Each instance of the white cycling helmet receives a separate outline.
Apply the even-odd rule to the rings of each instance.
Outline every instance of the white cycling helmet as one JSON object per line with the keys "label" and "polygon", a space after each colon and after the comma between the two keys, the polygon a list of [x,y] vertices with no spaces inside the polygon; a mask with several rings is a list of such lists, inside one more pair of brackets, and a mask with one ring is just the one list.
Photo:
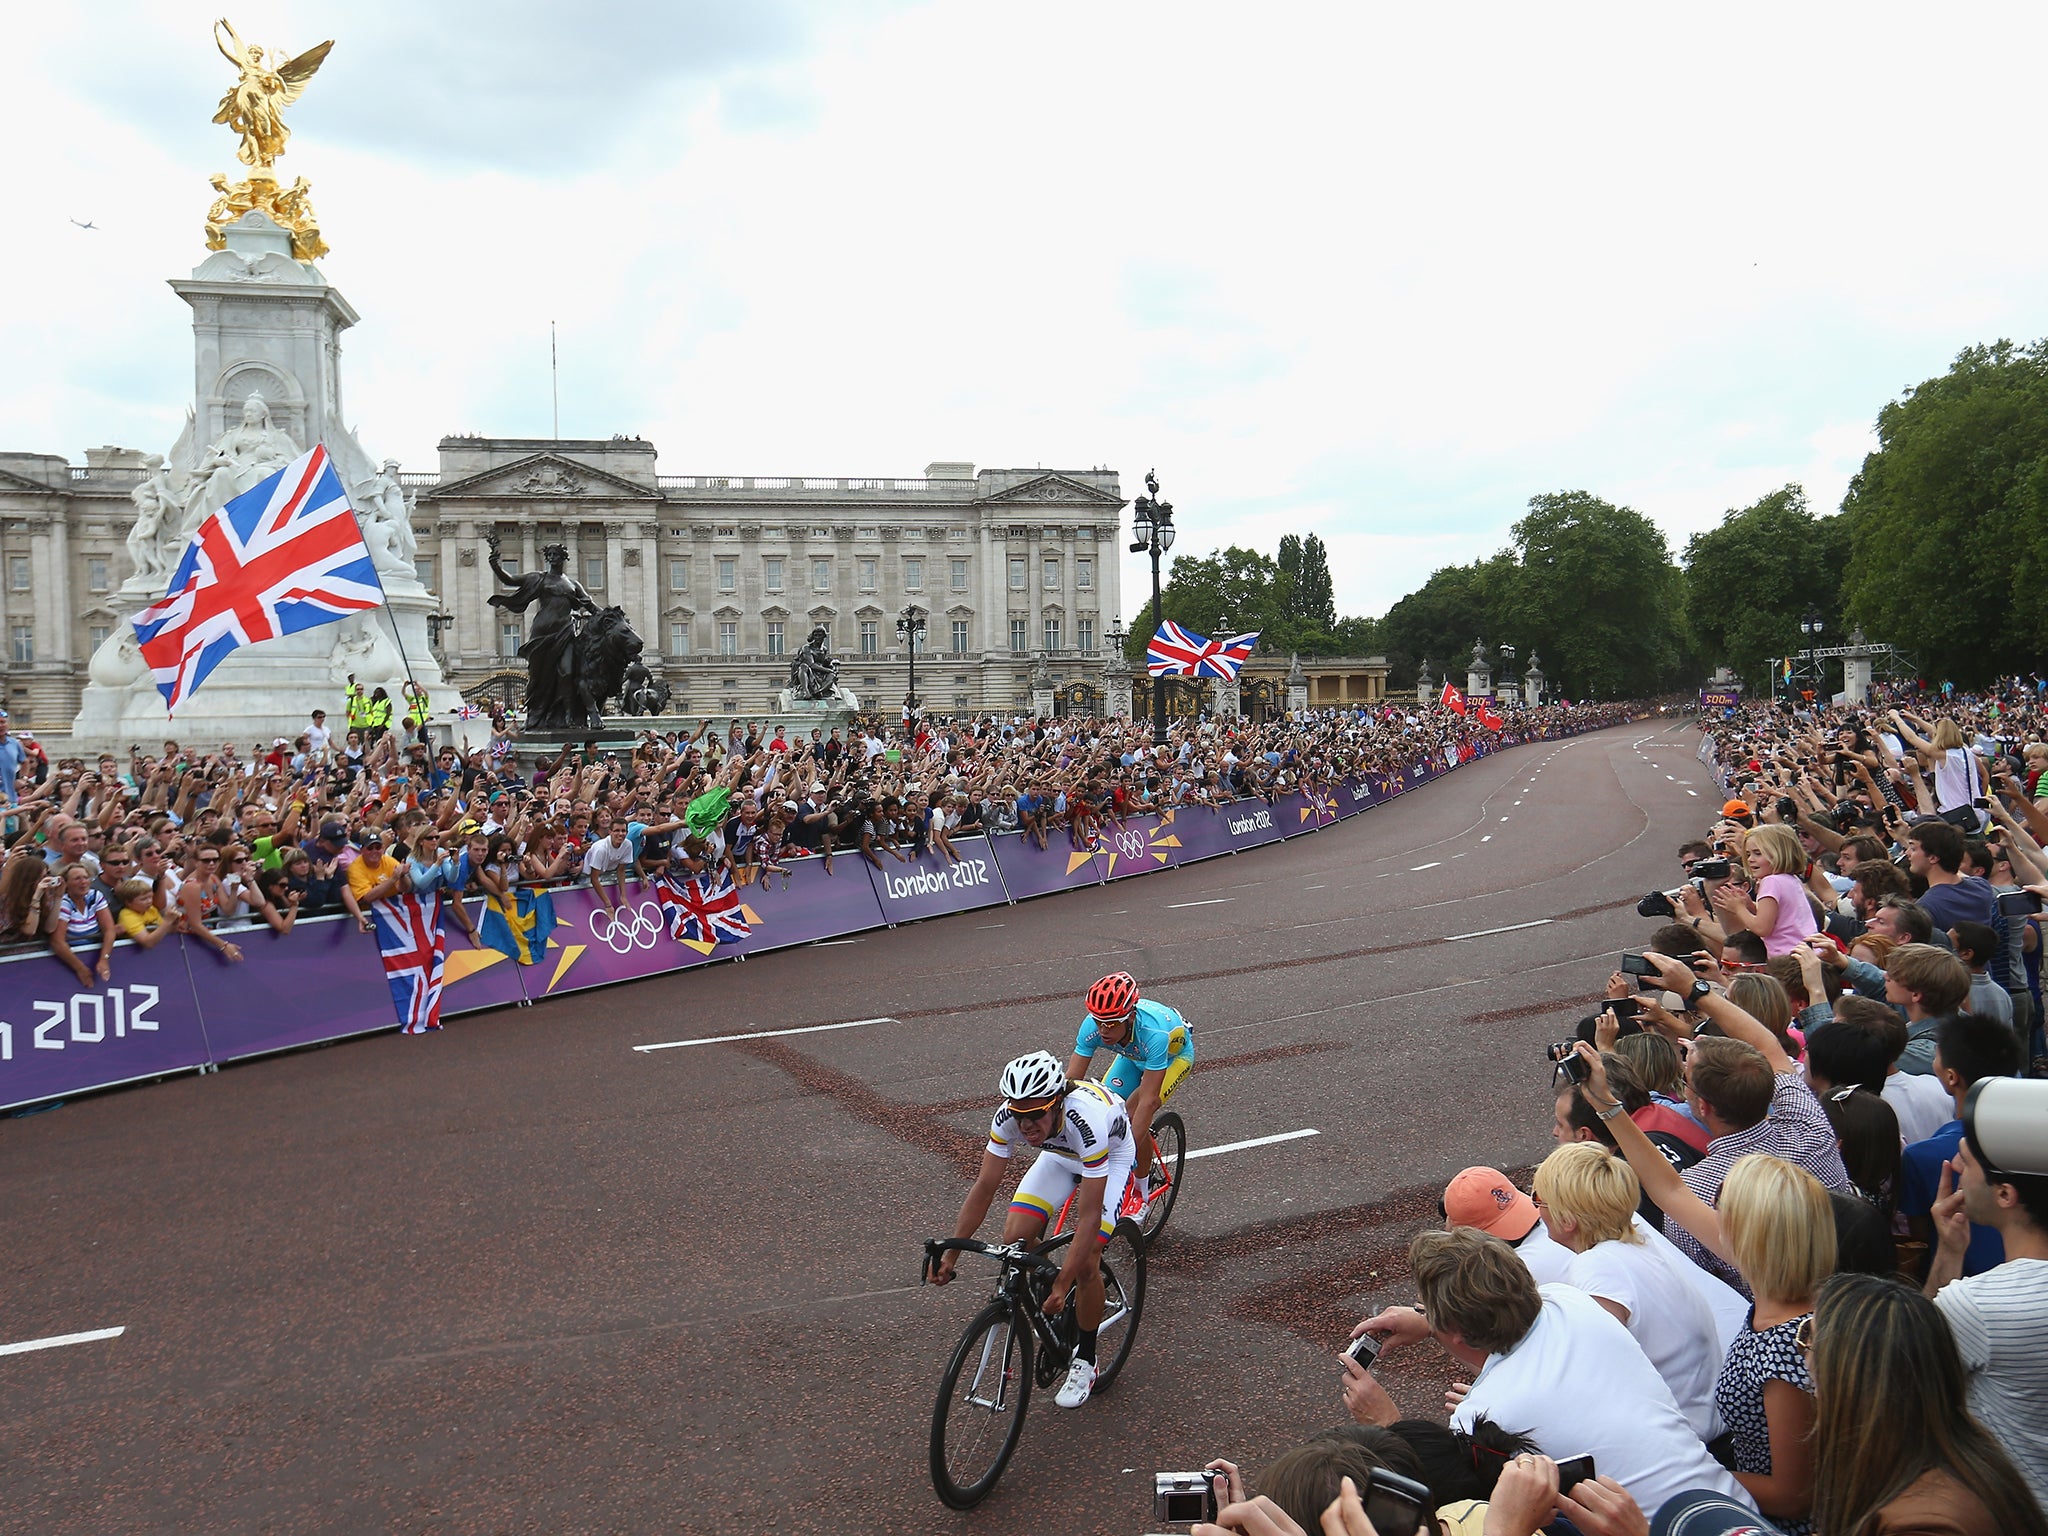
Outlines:
{"label": "white cycling helmet", "polygon": [[1012,1105],[1041,1105],[1058,1097],[1067,1088],[1064,1065],[1049,1052],[1041,1050],[1013,1060],[1003,1070],[1000,1085],[1002,1096]]}

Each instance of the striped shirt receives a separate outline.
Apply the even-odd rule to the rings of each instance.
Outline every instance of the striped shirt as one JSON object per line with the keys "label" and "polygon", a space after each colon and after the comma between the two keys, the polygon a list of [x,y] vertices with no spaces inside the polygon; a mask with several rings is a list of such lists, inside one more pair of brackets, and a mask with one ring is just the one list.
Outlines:
{"label": "striped shirt", "polygon": [[67,938],[73,945],[96,941],[100,938],[99,914],[110,911],[110,905],[103,893],[96,888],[89,888],[84,903],[78,903],[67,893],[59,899],[59,914],[67,932]]}
{"label": "striped shirt", "polygon": [[2048,1509],[2048,1260],[2015,1259],[1979,1275],[1949,1282],[1934,1299],[1949,1325],[1967,1374],[1969,1411],[1998,1439],[2041,1503]]}
{"label": "striped shirt", "polygon": [[[1686,1184],[1705,1204],[1716,1205],[1722,1182],[1735,1161],[1754,1152],[1768,1154],[1806,1168],[1830,1191],[1855,1192],[1841,1159],[1835,1133],[1816,1095],[1796,1072],[1777,1075],[1769,1112],[1761,1122],[1712,1140],[1704,1158],[1679,1173]],[[1674,1244],[1710,1273],[1748,1293],[1738,1273],[1674,1221],[1665,1232]]]}

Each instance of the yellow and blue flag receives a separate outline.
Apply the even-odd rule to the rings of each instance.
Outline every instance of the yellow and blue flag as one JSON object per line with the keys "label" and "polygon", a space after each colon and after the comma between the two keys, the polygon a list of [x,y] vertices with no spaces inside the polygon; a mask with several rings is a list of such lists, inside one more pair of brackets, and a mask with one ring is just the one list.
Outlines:
{"label": "yellow and blue flag", "polygon": [[521,887],[515,891],[510,909],[503,898],[488,895],[480,931],[483,943],[525,965],[536,964],[545,956],[556,917],[551,892]]}

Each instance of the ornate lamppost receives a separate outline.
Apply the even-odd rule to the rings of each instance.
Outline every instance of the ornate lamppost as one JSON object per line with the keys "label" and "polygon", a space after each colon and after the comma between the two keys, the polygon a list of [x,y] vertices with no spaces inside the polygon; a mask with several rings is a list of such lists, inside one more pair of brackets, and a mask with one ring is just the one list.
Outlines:
{"label": "ornate lamppost", "polygon": [[[1153,599],[1152,609],[1155,625],[1163,620],[1160,566],[1161,555],[1172,548],[1175,535],[1172,504],[1159,498],[1159,486],[1155,471],[1149,470],[1145,479],[1148,495],[1136,498],[1133,510],[1133,541],[1129,547],[1132,553],[1150,553]],[[1167,741],[1167,720],[1165,692],[1160,679],[1154,678],[1151,687],[1155,746],[1164,746]]]}
{"label": "ornate lamppost", "polygon": [[916,654],[927,627],[927,618],[924,610],[914,603],[904,607],[895,623],[896,632],[907,647],[909,663],[909,682],[904,704],[906,722],[914,721],[920,707],[916,692],[915,679]]}
{"label": "ornate lamppost", "polygon": [[1804,672],[1817,698],[1821,690],[1814,651],[1825,627],[1825,622],[1817,607],[1810,604],[1800,621],[1799,626],[1804,643],[1802,658],[1805,664]]}

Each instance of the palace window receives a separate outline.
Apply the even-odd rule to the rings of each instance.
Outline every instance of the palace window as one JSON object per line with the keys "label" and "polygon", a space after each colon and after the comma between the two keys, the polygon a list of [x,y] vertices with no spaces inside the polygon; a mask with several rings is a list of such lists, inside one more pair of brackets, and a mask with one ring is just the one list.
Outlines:
{"label": "palace window", "polygon": [[832,568],[830,560],[818,559],[812,561],[812,582],[815,590],[824,591],[830,590],[832,586]]}
{"label": "palace window", "polygon": [[1060,586],[1061,564],[1057,557],[1049,557],[1042,561],[1042,583],[1044,591],[1058,590]]}
{"label": "palace window", "polygon": [[924,562],[922,558],[907,557],[903,561],[903,577],[905,589],[913,591],[922,589]]}
{"label": "palace window", "polygon": [[861,655],[868,656],[879,654],[879,621],[863,620],[859,624],[859,650]]}
{"label": "palace window", "polygon": [[108,562],[105,557],[90,557],[86,562],[88,590],[95,593],[107,591],[109,587]]}
{"label": "palace window", "polygon": [[1014,618],[1010,622],[1010,649],[1013,653],[1022,654],[1028,649],[1028,625],[1026,619]]}
{"label": "palace window", "polygon": [[594,591],[604,589],[607,563],[604,556],[588,556],[583,559],[584,585]]}
{"label": "palace window", "polygon": [[1094,619],[1087,617],[1077,619],[1077,647],[1083,654],[1092,652],[1094,648]]}
{"label": "palace window", "polygon": [[738,622],[733,620],[721,620],[718,624],[718,638],[719,654],[729,656],[738,654]]}
{"label": "palace window", "polygon": [[31,570],[29,557],[21,555],[8,556],[8,582],[11,589],[17,591],[28,591],[31,586]]}
{"label": "palace window", "polygon": [[784,579],[784,559],[780,557],[765,557],[763,561],[764,587],[768,591],[779,591],[783,589]]}
{"label": "palace window", "polygon": [[14,624],[12,628],[12,653],[13,661],[18,664],[32,664],[35,658],[34,647],[34,630],[32,624]]}
{"label": "palace window", "polygon": [[434,585],[434,557],[423,556],[415,560],[415,569],[416,579],[424,586],[432,589]]}
{"label": "palace window", "polygon": [[950,587],[952,591],[958,592],[967,591],[969,582],[969,564],[966,558],[955,557],[950,559]]}
{"label": "palace window", "polygon": [[1045,650],[1049,653],[1056,653],[1061,649],[1062,629],[1062,620],[1056,616],[1049,616],[1044,619]]}
{"label": "palace window", "polygon": [[968,652],[970,641],[970,621],[957,619],[951,622],[951,647],[953,654],[965,656]]}
{"label": "palace window", "polygon": [[1026,590],[1028,582],[1027,560],[1021,556],[1013,556],[1008,559],[1008,574],[1009,588],[1014,591]]}
{"label": "palace window", "polygon": [[1076,561],[1076,585],[1078,589],[1091,589],[1093,585],[1094,563],[1092,559],[1083,558]]}
{"label": "palace window", "polygon": [[516,657],[523,639],[522,626],[518,620],[506,620],[500,622],[499,631],[500,655],[504,657]]}
{"label": "palace window", "polygon": [[736,576],[737,558],[732,556],[719,556],[717,562],[718,590],[725,592],[736,590]]}
{"label": "palace window", "polygon": [[686,557],[672,557],[667,561],[668,577],[668,586],[671,591],[679,592],[688,591],[690,560]]}
{"label": "palace window", "polygon": [[691,626],[689,620],[675,619],[669,622],[669,655],[676,657],[687,657],[691,650]]}
{"label": "palace window", "polygon": [[771,656],[780,656],[784,654],[785,644],[785,624],[781,621],[769,621],[766,626],[766,653]]}
{"label": "palace window", "polygon": [[872,591],[876,589],[878,577],[878,560],[873,557],[862,557],[857,562],[857,576],[859,589],[863,591]]}

